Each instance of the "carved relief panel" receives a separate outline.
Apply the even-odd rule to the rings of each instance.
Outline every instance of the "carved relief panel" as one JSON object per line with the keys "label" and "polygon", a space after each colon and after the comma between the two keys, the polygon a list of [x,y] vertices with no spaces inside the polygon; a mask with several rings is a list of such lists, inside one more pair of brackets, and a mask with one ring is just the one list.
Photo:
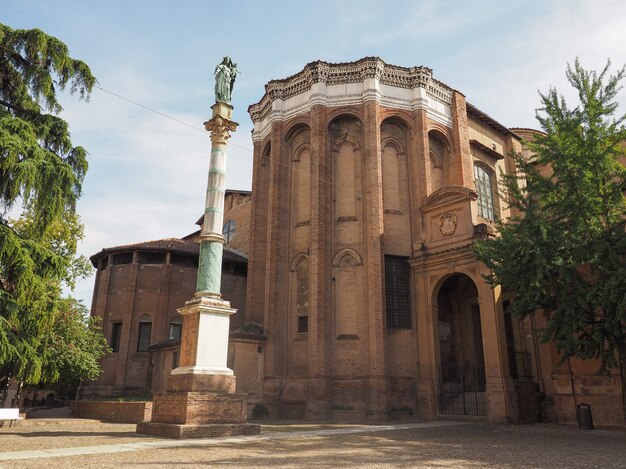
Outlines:
{"label": "carved relief panel", "polygon": [[330,127],[331,147],[333,163],[334,185],[335,217],[337,222],[348,222],[355,221],[359,218],[361,205],[361,151],[362,130],[361,123],[353,117],[341,117],[333,122]]}
{"label": "carved relief panel", "polygon": [[407,140],[406,129],[401,125],[392,121],[385,121],[381,127],[381,149],[382,187],[384,218],[384,248],[386,253],[398,255],[410,255],[411,251],[410,208],[410,189],[407,152]]}

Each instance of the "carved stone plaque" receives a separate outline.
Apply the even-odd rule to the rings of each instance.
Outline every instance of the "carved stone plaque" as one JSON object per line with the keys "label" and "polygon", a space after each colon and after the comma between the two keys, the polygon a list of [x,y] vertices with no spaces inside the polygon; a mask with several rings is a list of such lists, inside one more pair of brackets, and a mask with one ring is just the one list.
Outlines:
{"label": "carved stone plaque", "polygon": [[441,233],[445,236],[449,236],[453,235],[456,230],[458,219],[456,215],[450,212],[443,214],[440,218],[439,225]]}

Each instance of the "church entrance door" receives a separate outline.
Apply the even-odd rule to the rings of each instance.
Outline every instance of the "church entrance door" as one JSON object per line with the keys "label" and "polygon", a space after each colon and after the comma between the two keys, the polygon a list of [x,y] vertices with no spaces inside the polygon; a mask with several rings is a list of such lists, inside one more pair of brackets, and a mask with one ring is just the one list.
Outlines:
{"label": "church entrance door", "polygon": [[437,299],[439,346],[439,410],[441,414],[464,415],[487,415],[487,410],[485,390],[486,384],[483,345],[477,289],[473,281],[465,274],[455,274],[444,281],[440,288]]}

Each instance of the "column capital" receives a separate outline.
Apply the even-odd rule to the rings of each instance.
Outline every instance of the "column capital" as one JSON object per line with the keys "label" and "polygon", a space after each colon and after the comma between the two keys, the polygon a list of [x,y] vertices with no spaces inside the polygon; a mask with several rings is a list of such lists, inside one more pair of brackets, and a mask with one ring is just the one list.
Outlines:
{"label": "column capital", "polygon": [[218,113],[213,116],[210,120],[204,123],[205,129],[211,133],[211,140],[214,145],[225,145],[230,136],[230,132],[234,132],[239,124]]}

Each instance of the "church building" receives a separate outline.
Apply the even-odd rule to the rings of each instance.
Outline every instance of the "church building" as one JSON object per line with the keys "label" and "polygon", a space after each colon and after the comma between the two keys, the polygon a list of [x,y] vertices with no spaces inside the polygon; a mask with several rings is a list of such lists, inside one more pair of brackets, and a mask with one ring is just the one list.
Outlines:
{"label": "church building", "polygon": [[[509,216],[498,192],[498,173],[515,171],[508,153],[522,150],[521,137],[467,102],[464,95],[433,78],[432,71],[424,67],[407,68],[390,65],[377,58],[366,58],[349,64],[311,63],[295,76],[270,82],[261,101],[248,109],[254,123],[254,169],[248,293],[245,319],[263,324],[268,338],[265,346],[263,396],[280,415],[299,418],[349,418],[383,420],[399,413],[430,419],[459,407],[468,413],[487,416],[494,421],[522,421],[538,410],[531,405],[520,405],[519,397],[537,393],[536,371],[526,338],[517,333],[523,327],[513,319],[505,321],[499,290],[490,288],[481,277],[488,271],[471,253],[474,240],[495,234],[494,220]],[[511,377],[508,348],[519,357],[521,381]]]}
{"label": "church building", "polygon": [[[481,415],[493,422],[521,423],[541,420],[575,423],[575,403],[583,400],[594,407],[594,421],[607,425],[620,425],[622,412],[619,376],[596,377],[593,362],[562,364],[552,344],[539,344],[535,332],[542,318],[518,320],[507,313],[507,304],[499,288],[491,288],[482,277],[490,272],[472,255],[473,242],[496,235],[495,221],[510,216],[499,184],[501,175],[516,172],[511,152],[525,152],[524,144],[537,131],[506,127],[468,102],[462,93],[435,79],[430,68],[391,66],[375,56],[348,63],[311,62],[292,77],[268,82],[263,99],[249,107],[253,128],[254,161],[251,199],[247,199],[246,243],[240,254],[247,257],[247,282],[244,305],[232,318],[229,366],[235,370],[238,392],[247,393],[276,418],[357,420],[436,419],[443,415]],[[168,328],[164,324],[150,344],[166,339]],[[244,303],[244,298],[229,297],[224,290],[223,297],[235,304]],[[105,252],[97,257],[100,276]],[[114,335],[115,329],[105,321],[105,332]],[[163,314],[169,318],[182,301]],[[99,301],[94,301],[94,314],[99,314]]]}

